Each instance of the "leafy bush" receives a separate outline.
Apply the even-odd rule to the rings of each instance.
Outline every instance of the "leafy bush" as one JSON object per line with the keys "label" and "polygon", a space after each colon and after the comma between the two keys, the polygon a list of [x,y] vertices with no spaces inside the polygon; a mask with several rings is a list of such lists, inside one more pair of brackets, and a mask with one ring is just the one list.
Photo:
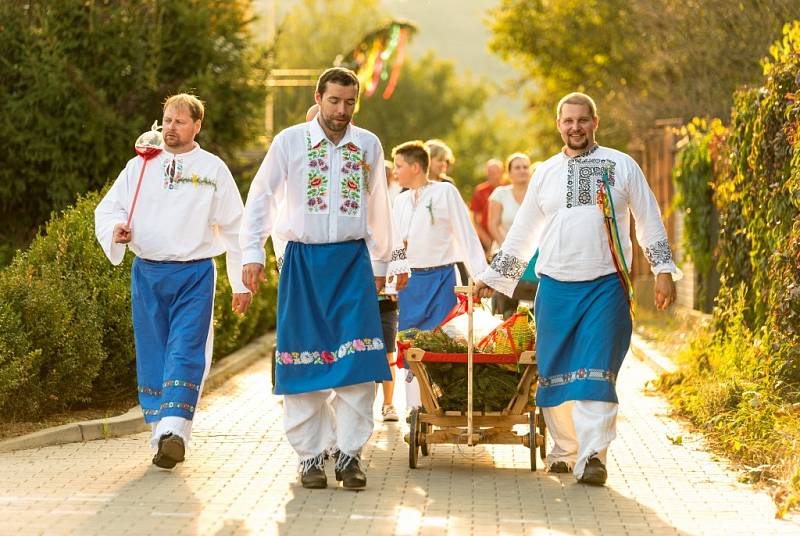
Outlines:
{"label": "leafy bush", "polygon": [[[53,218],[42,235],[35,239],[29,250],[17,254],[12,263],[0,273],[0,413],[10,418],[32,418],[86,404],[101,404],[110,398],[135,395],[135,359],[130,308],[130,263],[133,255],[127,255],[122,266],[114,267],[106,259],[94,236],[94,209],[101,195],[94,193],[81,198],[74,207]],[[244,318],[237,316],[230,309],[231,292],[224,267],[224,256],[217,259],[218,273],[214,316],[215,336],[215,359],[223,356],[275,325],[276,277],[273,273]]]}
{"label": "leafy bush", "polygon": [[715,253],[719,232],[717,215],[713,202],[713,155],[727,131],[719,119],[709,121],[699,118],[695,118],[682,129],[683,145],[677,155],[672,175],[677,194],[675,201],[684,213],[682,248],[688,258],[693,262],[696,274],[695,303],[700,304],[703,310],[710,312],[713,305],[713,297],[717,290],[715,263],[716,258]]}
{"label": "leafy bush", "polygon": [[713,328],[692,344],[680,373],[662,378],[662,386],[667,389],[676,405],[701,427],[709,431],[714,441],[736,459],[754,466],[766,465],[770,468],[758,474],[781,478],[787,488],[783,509],[800,501],[800,461],[796,452],[800,439],[800,75],[800,20],[784,28],[784,38],[770,49],[771,59],[764,61],[765,82],[762,88],[741,91],[735,95],[731,124],[714,165],[713,191],[720,222],[717,265],[722,283],[713,314]]}

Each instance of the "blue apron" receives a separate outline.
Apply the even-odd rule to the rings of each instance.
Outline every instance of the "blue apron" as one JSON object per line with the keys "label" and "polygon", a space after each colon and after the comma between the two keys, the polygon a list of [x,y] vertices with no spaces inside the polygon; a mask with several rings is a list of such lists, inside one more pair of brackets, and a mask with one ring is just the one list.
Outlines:
{"label": "blue apron", "polygon": [[308,244],[288,242],[278,284],[278,292],[275,394],[297,394],[367,382],[391,380],[382,330],[373,273],[367,248],[363,240],[328,244]]}
{"label": "blue apron", "polygon": [[560,282],[545,275],[541,276],[535,303],[537,361],[540,375],[536,398],[537,405],[545,407],[557,406],[567,400],[588,400],[618,402],[615,386],[617,375],[630,345],[632,325],[627,297],[620,284],[617,273],[613,273],[591,281]]}

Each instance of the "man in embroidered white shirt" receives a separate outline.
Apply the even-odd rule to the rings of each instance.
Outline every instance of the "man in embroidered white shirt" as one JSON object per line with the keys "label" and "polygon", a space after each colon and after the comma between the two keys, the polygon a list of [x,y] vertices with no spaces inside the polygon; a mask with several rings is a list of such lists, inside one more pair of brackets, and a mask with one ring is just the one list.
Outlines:
{"label": "man in embroidered white shirt", "polygon": [[335,476],[346,489],[361,490],[367,485],[359,453],[373,431],[372,406],[375,394],[375,381],[390,380],[378,308],[377,291],[384,286],[386,274],[397,275],[398,289],[407,283],[405,253],[395,247],[381,145],[375,134],[350,124],[360,89],[356,75],[348,69],[330,68],[318,80],[314,99],[321,109],[314,120],[285,129],[275,137],[249,191],[240,238],[244,256],[243,282],[253,292],[264,273],[264,244],[269,234],[286,244],[278,287],[276,394],[284,394],[284,422],[287,438],[299,456],[302,485],[307,488],[325,488],[328,480],[323,467],[329,454],[335,458]]}
{"label": "man in embroidered white shirt", "polygon": [[178,94],[165,101],[163,116],[164,150],[150,161],[142,174],[143,158],[132,158],[95,210],[96,236],[112,265],[121,264],[127,248],[137,255],[132,264],[131,295],[139,398],[146,422],[152,425],[151,447],[158,449],[152,462],[159,467],[169,469],[184,461],[185,449],[190,442],[193,419],[203,382],[211,364],[213,340],[213,305],[216,271],[211,258],[226,251],[228,277],[233,291],[232,308],[241,314],[247,310],[252,296],[240,279],[241,263],[238,235],[243,207],[238,188],[225,163],[218,157],[202,149],[195,141],[204,117],[204,104],[192,94]]}
{"label": "man in embroidered white shirt", "polygon": [[635,218],[637,237],[656,277],[655,304],[660,311],[675,301],[675,280],[682,275],[674,263],[658,205],[637,163],[627,154],[597,144],[593,135],[599,123],[594,101],[583,93],[572,93],[562,98],[557,107],[557,127],[565,144],[563,150],[538,166],[516,218],[490,268],[479,276],[479,295],[487,294],[486,284],[510,297],[536,247],[540,249],[535,271],[540,279],[535,308],[537,336],[536,349],[540,375],[536,397],[555,445],[546,458],[550,473],[572,472],[582,484],[603,485],[608,477],[605,465],[607,449],[616,434],[617,399],[615,387],[616,378],[630,343],[633,295],[628,270],[632,254],[630,216]]}

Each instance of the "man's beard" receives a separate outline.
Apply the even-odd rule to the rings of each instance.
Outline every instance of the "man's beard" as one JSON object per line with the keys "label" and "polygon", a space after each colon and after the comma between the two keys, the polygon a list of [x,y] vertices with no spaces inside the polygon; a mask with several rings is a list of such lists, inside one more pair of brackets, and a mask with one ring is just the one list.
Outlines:
{"label": "man's beard", "polygon": [[[346,129],[350,121],[350,117],[344,117],[340,119],[330,116],[321,115],[323,121],[328,129],[336,132],[341,131]],[[340,121],[342,124],[338,124],[334,121]]]}
{"label": "man's beard", "polygon": [[584,135],[583,141],[576,143],[572,141],[572,137],[570,136],[567,137],[567,145],[571,150],[575,150],[580,151],[588,148],[592,141],[588,135]]}

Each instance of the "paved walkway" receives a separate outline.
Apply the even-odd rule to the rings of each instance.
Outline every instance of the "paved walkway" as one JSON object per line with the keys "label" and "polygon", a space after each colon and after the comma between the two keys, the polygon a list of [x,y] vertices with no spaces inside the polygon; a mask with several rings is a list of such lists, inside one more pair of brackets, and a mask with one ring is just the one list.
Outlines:
{"label": "paved walkway", "polygon": [[[609,455],[609,483],[602,489],[576,484],[570,475],[552,475],[529,471],[529,451],[522,446],[462,447],[436,445],[415,471],[407,468],[407,449],[402,439],[405,424],[378,424],[370,445],[365,451],[369,489],[358,493],[332,488],[316,491],[303,490],[296,481],[294,452],[283,440],[280,399],[268,394],[268,365],[261,361],[204,399],[189,460],[170,473],[149,464],[148,434],[0,454],[0,534],[89,534],[232,535],[261,534],[334,535],[411,534],[434,535],[576,535],[707,534],[711,535],[766,534],[800,535],[800,524],[773,519],[774,508],[768,495],[736,482],[736,474],[702,450],[702,442],[666,416],[668,410],[662,399],[642,393],[642,385],[654,375],[644,364],[629,356],[620,376],[622,403],[617,438]],[[683,436],[683,445],[674,445],[666,436]]]}

